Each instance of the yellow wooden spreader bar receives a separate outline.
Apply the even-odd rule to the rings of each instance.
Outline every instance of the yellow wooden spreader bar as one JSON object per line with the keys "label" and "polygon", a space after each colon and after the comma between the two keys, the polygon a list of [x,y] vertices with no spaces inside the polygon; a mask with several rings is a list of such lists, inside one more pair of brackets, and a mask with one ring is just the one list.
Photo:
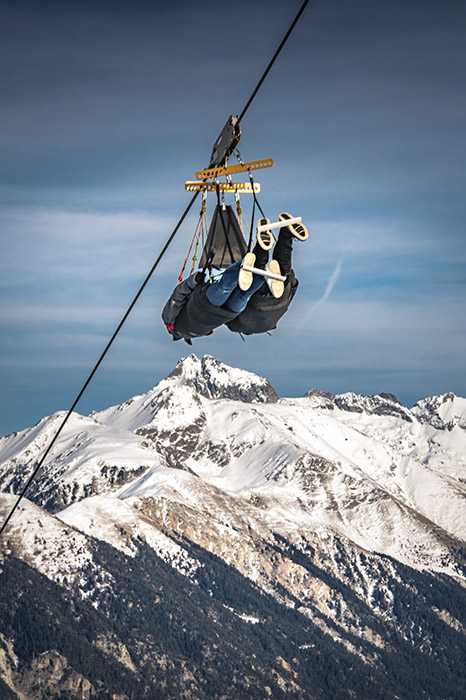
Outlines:
{"label": "yellow wooden spreader bar", "polygon": [[[220,182],[218,184],[220,192],[239,192],[252,193],[252,188],[251,183],[234,183]],[[216,184],[212,182],[185,181],[185,191],[206,191],[211,192],[216,191]],[[254,183],[254,193],[260,193],[260,183]]]}
{"label": "yellow wooden spreader bar", "polygon": [[272,158],[259,160],[223,167],[221,166],[196,172],[196,179],[201,180],[223,176],[229,174],[244,172],[248,170],[254,170],[273,166],[274,162]]}

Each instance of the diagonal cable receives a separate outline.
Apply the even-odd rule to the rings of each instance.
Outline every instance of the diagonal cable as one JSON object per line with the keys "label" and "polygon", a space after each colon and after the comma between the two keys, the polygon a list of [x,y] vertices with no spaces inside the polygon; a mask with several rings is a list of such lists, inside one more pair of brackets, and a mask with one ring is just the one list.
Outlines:
{"label": "diagonal cable", "polygon": [[275,52],[266,69],[257,84],[246,104],[238,118],[237,123],[240,123],[245,115],[272,67],[300,18],[306,7],[309,1],[310,0],[305,0],[282,40],[279,46]]}
{"label": "diagonal cable", "polygon": [[[152,276],[199,194],[199,190],[194,195],[182,215],[159,255],[121,320],[73,403],[61,424],[42,457],[34,469],[20,493],[15,503],[0,529],[0,536],[4,531],[10,520],[33,481],[35,479],[71,415],[104,359],[131,312]],[[238,124],[242,120],[251,105],[268,74],[302,14],[309,0],[305,0],[273,56],[238,118]]]}
{"label": "diagonal cable", "polygon": [[94,376],[138,300],[184,220],[200,192],[196,192],[189,203],[164,246],[157,259],[153,265],[125,313],[87,379],[42,457],[25,484],[7,517],[0,530],[1,535],[25,494],[36,477],[71,415]]}

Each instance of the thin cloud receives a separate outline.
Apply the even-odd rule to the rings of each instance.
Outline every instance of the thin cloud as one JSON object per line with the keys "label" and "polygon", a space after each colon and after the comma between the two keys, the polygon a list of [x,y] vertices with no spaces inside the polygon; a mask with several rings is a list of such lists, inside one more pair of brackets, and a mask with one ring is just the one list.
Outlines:
{"label": "thin cloud", "polygon": [[314,309],[321,304],[326,301],[334,287],[339,277],[343,260],[344,259],[340,259],[337,264],[332,274],[329,279],[325,292],[321,299],[318,300],[314,306]]}
{"label": "thin cloud", "polygon": [[324,293],[321,298],[316,301],[311,307],[300,323],[295,327],[296,331],[301,331],[306,326],[309,319],[316,310],[327,300],[335,286],[339,278],[343,261],[341,258],[338,262],[329,279]]}

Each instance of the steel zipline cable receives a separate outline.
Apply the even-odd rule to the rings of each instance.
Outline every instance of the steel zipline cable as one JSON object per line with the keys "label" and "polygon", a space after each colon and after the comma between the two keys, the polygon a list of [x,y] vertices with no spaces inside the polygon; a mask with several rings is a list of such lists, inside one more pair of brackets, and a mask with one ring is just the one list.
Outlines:
{"label": "steel zipline cable", "polygon": [[275,52],[266,69],[257,84],[250,97],[238,118],[238,123],[240,123],[258,92],[273,65],[284,46],[305,9],[309,1],[310,0],[305,0],[285,35],[284,36],[279,46]]}
{"label": "steel zipline cable", "polygon": [[[3,533],[14,513],[34,480],[38,475],[54,445],[70,417],[111,347],[120,331],[140,297],[190,210],[199,194],[197,190],[179,220],[160,253],[136,294],[88,377],[75,399],[42,457],[27,480],[16,501],[0,529],[0,535]],[[241,122],[288,39],[309,1],[305,0],[257,84],[239,116],[237,122]]]}
{"label": "steel zipline cable", "polygon": [[176,226],[159,255],[117,327],[98,360],[73,403],[42,457],[34,469],[20,493],[14,505],[0,529],[0,535],[2,534],[12,516],[32,483],[38,474],[51,450],[58,438],[71,415],[94,376],[116,338],[149,281],[177,232],[187,215],[199,193],[197,191],[186,208]]}

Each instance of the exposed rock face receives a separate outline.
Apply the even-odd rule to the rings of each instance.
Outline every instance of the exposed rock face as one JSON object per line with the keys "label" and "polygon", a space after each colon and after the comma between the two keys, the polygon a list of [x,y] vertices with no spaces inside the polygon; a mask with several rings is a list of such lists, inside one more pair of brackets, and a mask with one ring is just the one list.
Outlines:
{"label": "exposed rock face", "polygon": [[416,403],[412,410],[413,413],[421,423],[428,424],[439,430],[446,430],[450,431],[456,427],[466,430],[466,399],[461,398],[450,392],[445,394],[424,399]]}
{"label": "exposed rock face", "polygon": [[240,401],[248,403],[261,403],[265,402],[272,403],[278,401],[278,396],[268,380],[243,370],[235,370],[225,365],[212,356],[206,355],[200,361],[195,355],[191,355],[187,358],[181,360],[172,372],[168,375],[167,380],[174,379],[194,388],[201,395],[210,399],[218,399],[222,398]]}
{"label": "exposed rock face", "polygon": [[368,415],[379,415],[396,416],[408,422],[414,421],[409,410],[402,406],[398,399],[392,394],[384,392],[378,395],[370,396],[363,396],[352,393],[348,393],[337,395],[313,389],[304,395],[304,397],[313,399],[324,408],[332,410],[335,407],[347,412],[360,413],[364,413]]}
{"label": "exposed rock face", "polygon": [[154,411],[154,418],[151,422],[136,429],[135,433],[144,438],[140,445],[155,451],[163,459],[163,463],[169,467],[183,469],[187,460],[197,448],[207,420],[202,403],[196,391],[190,386],[168,387],[162,390],[153,405]]}
{"label": "exposed rock face", "polygon": [[56,651],[49,651],[43,653],[34,659],[27,670],[23,670],[21,679],[18,684],[25,696],[39,700],[44,700],[62,695],[89,700],[96,695],[95,689],[89,681],[70,667],[66,658],[62,656]]}

